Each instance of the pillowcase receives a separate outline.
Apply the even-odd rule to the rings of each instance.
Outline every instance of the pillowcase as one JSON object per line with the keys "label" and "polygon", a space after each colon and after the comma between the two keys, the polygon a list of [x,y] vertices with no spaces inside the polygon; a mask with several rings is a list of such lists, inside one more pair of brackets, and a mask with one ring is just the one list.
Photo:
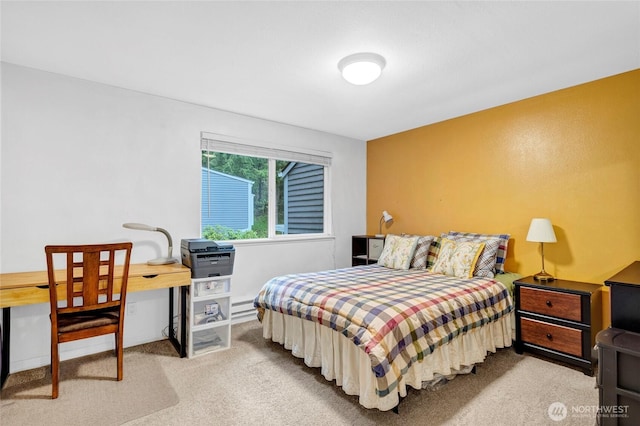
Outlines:
{"label": "pillowcase", "polygon": [[484,242],[485,245],[477,261],[473,276],[492,278],[495,278],[495,269],[497,253],[500,245],[500,240],[494,238],[483,241],[474,238],[454,236],[448,238],[454,241]]}
{"label": "pillowcase", "polygon": [[381,254],[378,260],[378,264],[390,268],[408,270],[410,266],[418,240],[418,236],[406,237],[390,234],[388,234]]}
{"label": "pillowcase", "polygon": [[507,255],[507,250],[510,234],[490,234],[468,233],[464,233],[460,232],[450,231],[448,234],[449,238],[455,236],[459,236],[472,238],[484,241],[488,239],[498,239],[500,242],[496,257],[495,273],[505,273],[504,265]]}
{"label": "pillowcase", "polygon": [[460,241],[456,242],[447,238],[443,238],[438,256],[433,268],[432,272],[462,278],[471,278],[472,276],[479,256],[484,247],[485,243],[481,242]]}
{"label": "pillowcase", "polygon": [[440,237],[435,237],[430,246],[428,251],[426,269],[431,270],[437,259],[441,244],[442,238]]}
{"label": "pillowcase", "polygon": [[429,253],[429,249],[435,237],[433,236],[419,236],[417,243],[411,263],[410,268],[422,269],[426,269],[428,253]]}

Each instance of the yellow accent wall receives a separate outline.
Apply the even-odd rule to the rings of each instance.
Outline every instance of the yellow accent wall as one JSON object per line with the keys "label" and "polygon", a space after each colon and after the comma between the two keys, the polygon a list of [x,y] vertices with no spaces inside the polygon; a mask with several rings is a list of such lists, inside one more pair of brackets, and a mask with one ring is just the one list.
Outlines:
{"label": "yellow accent wall", "polygon": [[511,235],[506,263],[506,270],[529,275],[541,270],[539,244],[525,241],[531,217],[548,217],[552,220],[558,243],[545,245],[545,270],[560,278],[600,283],[640,257],[640,69],[625,73],[377,139],[367,142],[367,232],[377,234],[382,210],[387,210],[395,218],[391,225],[382,229],[384,233],[438,234],[451,230],[486,233],[507,233]]}

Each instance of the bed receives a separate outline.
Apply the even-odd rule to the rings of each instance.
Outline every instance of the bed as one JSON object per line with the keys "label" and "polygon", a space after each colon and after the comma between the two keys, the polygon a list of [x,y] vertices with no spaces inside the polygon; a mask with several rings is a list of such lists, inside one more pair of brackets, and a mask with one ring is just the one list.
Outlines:
{"label": "bed", "polygon": [[[273,278],[264,285],[253,302],[263,326],[263,336],[281,344],[311,367],[320,367],[322,375],[342,388],[345,393],[359,396],[359,403],[366,408],[374,408],[384,411],[396,408],[410,387],[420,389],[441,378],[469,372],[472,366],[484,361],[488,353],[512,345],[513,305],[509,287],[494,278],[472,274],[463,277],[437,272],[434,264],[421,268],[411,267],[417,255],[417,243],[402,255],[413,259],[398,267],[383,261],[376,265],[358,266],[327,271],[287,275]],[[473,271],[480,256],[476,253]],[[385,251],[390,242],[387,237]]]}

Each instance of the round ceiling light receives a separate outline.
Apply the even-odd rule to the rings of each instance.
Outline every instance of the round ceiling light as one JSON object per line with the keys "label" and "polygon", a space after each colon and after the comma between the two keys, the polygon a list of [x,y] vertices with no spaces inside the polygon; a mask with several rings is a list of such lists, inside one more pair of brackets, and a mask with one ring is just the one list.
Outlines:
{"label": "round ceiling light", "polygon": [[338,62],[338,68],[342,74],[343,78],[354,85],[366,85],[376,80],[381,74],[386,64],[385,59],[380,55],[373,53],[358,53],[347,56]]}

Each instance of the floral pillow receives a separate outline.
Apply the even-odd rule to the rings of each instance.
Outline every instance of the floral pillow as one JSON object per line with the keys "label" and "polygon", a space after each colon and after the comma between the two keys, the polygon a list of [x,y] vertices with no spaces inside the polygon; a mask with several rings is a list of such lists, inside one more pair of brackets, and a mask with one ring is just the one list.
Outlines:
{"label": "floral pillow", "polygon": [[455,236],[460,237],[465,237],[485,241],[488,239],[496,239],[500,240],[500,245],[497,251],[495,269],[495,273],[500,274],[505,273],[505,261],[507,256],[508,242],[511,234],[491,234],[469,233],[449,231],[447,238],[451,238]]}
{"label": "floral pillow", "polygon": [[407,237],[390,234],[388,234],[386,238],[383,250],[378,260],[378,264],[390,268],[408,270],[410,266],[418,240],[418,236]]}
{"label": "floral pillow", "polygon": [[473,274],[479,256],[485,246],[485,242],[454,241],[444,237],[441,242],[440,251],[431,272],[462,278],[471,278]]}
{"label": "floral pillow", "polygon": [[488,239],[484,240],[470,237],[450,236],[448,238],[454,241],[484,242],[485,245],[477,261],[473,276],[492,278],[496,277],[495,276],[496,258],[501,242],[499,239]]}

